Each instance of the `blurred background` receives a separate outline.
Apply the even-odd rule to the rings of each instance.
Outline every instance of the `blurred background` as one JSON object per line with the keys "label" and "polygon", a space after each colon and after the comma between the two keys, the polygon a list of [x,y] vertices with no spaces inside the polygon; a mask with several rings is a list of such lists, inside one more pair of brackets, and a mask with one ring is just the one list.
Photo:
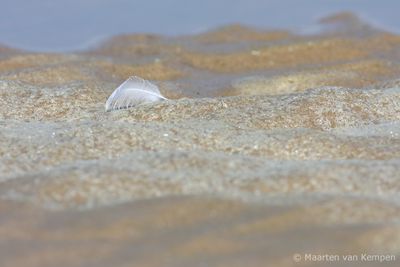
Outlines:
{"label": "blurred background", "polygon": [[397,18],[400,5],[398,0],[276,0],[206,0],[198,1],[176,0],[148,0],[144,1],[132,0],[1,0],[0,19],[0,43],[8,46],[37,51],[46,51],[53,52],[78,50],[87,48],[111,36],[123,33],[150,33],[170,35],[195,34],[228,24],[237,23],[267,29],[288,29],[299,32],[312,31],[318,18],[342,11],[350,11],[358,15],[364,20],[376,26],[391,31],[400,32],[400,22]]}

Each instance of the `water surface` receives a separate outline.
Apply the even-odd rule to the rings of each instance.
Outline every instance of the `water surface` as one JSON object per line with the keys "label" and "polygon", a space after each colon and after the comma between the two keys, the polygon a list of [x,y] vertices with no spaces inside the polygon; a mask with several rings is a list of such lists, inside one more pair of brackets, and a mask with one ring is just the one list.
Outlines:
{"label": "water surface", "polygon": [[318,18],[334,13],[345,11],[350,11],[361,16],[367,21],[385,29],[400,32],[400,22],[397,11],[400,6],[399,2],[395,0],[367,1],[361,0],[303,0],[299,1],[279,0],[239,0],[235,1],[223,0],[216,1],[212,0],[196,1],[172,0],[159,1],[155,0],[143,1],[117,0],[113,1],[101,0],[56,0],[2,0],[0,12],[0,42],[10,46],[39,51],[62,51],[86,48],[108,37],[123,33],[152,33],[170,35],[194,34],[225,25],[236,23],[263,28],[291,29],[295,31],[311,29]]}

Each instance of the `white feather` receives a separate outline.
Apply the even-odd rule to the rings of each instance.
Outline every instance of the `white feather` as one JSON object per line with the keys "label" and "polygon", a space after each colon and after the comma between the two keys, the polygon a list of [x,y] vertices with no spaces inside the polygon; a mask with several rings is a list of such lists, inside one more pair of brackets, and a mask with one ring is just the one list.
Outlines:
{"label": "white feather", "polygon": [[107,100],[105,104],[105,110],[109,111],[121,109],[125,109],[136,105],[141,103],[154,102],[168,99],[162,96],[157,86],[148,81],[136,76],[130,77],[115,90],[110,96]]}

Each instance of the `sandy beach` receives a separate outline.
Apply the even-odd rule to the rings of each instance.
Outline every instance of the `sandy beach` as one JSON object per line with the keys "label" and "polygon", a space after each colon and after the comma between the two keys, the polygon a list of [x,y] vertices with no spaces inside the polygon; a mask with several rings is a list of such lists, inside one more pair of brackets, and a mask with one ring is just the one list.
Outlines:
{"label": "sandy beach", "polygon": [[[118,35],[91,49],[74,53],[37,53],[0,46],[0,267],[105,266],[332,266],[327,257],[320,261],[312,255],[330,254],[336,266],[400,266],[400,36],[370,26],[348,12],[322,19],[320,32],[303,36],[284,30],[264,31],[239,25],[232,25],[196,35],[172,37],[147,34]],[[103,104],[116,87],[132,74],[153,81],[170,100],[138,106],[124,110],[105,112]],[[362,254],[395,256],[391,258],[363,258]],[[360,258],[353,262],[342,256],[352,254]]]}

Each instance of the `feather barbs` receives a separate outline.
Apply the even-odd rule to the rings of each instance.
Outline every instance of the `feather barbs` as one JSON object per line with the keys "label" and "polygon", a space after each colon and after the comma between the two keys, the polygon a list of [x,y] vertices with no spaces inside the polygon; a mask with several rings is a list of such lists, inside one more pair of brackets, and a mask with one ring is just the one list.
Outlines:
{"label": "feather barbs", "polygon": [[126,109],[137,105],[143,103],[155,102],[168,99],[162,96],[158,88],[155,84],[136,76],[131,76],[117,88],[114,91],[107,100],[105,104],[105,110],[109,111],[121,109]]}

